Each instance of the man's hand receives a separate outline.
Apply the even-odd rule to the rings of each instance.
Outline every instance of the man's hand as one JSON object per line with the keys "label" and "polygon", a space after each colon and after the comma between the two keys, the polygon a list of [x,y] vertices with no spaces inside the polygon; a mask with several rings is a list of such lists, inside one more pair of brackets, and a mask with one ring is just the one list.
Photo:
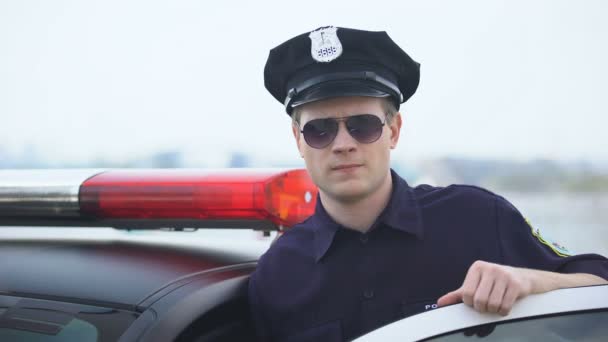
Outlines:
{"label": "man's hand", "polygon": [[480,312],[498,313],[504,316],[510,312],[516,300],[531,294],[548,292],[555,289],[568,287],[589,285],[604,284],[608,283],[602,278],[588,274],[564,274],[506,266],[477,260],[469,269],[461,287],[439,298],[438,307],[462,302]]}
{"label": "man's hand", "polygon": [[458,289],[445,295],[438,300],[438,305],[443,306],[457,303],[461,301],[481,312],[499,313],[506,316],[510,311],[517,298],[523,297],[531,293],[532,289],[532,282],[529,276],[523,271],[527,270],[480,261],[476,261],[469,269],[462,286]]}

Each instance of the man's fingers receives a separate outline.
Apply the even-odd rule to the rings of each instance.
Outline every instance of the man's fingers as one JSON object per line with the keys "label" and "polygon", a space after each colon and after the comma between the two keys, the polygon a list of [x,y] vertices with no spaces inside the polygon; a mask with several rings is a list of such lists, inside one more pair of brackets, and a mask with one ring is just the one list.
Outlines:
{"label": "man's fingers", "polygon": [[444,306],[458,303],[462,301],[462,288],[460,288],[456,290],[448,293],[438,299],[437,304],[440,307]]}
{"label": "man's fingers", "polygon": [[463,284],[461,288],[462,290],[462,302],[469,306],[473,306],[474,297],[481,278],[480,267],[476,261],[469,269],[466,276]]}
{"label": "man's fingers", "polygon": [[508,315],[512,308],[519,295],[519,290],[518,288],[513,286],[509,286],[507,289],[502,301],[501,308],[500,306],[499,313],[500,315],[504,316]]}
{"label": "man's fingers", "polygon": [[482,277],[478,287],[475,293],[473,301],[473,306],[477,311],[482,312],[487,312],[487,305],[489,300],[490,294],[493,288],[495,279],[492,275],[488,274],[482,274]]}
{"label": "man's fingers", "polygon": [[501,308],[507,287],[507,281],[504,279],[497,279],[494,283],[494,285],[487,304],[487,308],[488,312],[493,313],[498,313]]}

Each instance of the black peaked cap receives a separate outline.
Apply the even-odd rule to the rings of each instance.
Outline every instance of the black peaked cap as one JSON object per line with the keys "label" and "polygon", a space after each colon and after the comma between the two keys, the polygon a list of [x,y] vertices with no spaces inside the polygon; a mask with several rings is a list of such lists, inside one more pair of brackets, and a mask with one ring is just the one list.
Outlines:
{"label": "black peaked cap", "polygon": [[328,26],[296,36],[271,50],[264,71],[265,87],[277,100],[285,106],[287,113],[291,115],[293,108],[306,103],[333,97],[346,96],[359,96],[390,97],[398,110],[400,104],[408,100],[415,92],[418,86],[420,77],[420,65],[409,56],[384,32],[376,32]]}

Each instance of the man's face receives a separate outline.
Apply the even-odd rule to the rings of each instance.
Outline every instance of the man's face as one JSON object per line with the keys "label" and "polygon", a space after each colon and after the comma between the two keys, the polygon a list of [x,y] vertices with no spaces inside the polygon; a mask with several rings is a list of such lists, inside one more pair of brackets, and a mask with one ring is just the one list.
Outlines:
{"label": "man's face", "polygon": [[377,141],[367,144],[358,142],[347,131],[345,121],[340,121],[337,136],[329,145],[321,149],[313,148],[307,144],[300,130],[311,120],[326,118],[344,118],[355,115],[370,114],[377,116],[384,123],[386,119],[382,104],[383,99],[370,97],[339,97],[303,105],[300,118],[300,128],[294,126],[293,131],[300,153],[314,182],[325,195],[342,202],[354,202],[365,198],[379,188],[390,176],[389,168],[390,150],[395,147],[398,141],[401,124],[401,118],[399,114],[395,115],[391,123],[386,122],[382,129],[382,134]]}

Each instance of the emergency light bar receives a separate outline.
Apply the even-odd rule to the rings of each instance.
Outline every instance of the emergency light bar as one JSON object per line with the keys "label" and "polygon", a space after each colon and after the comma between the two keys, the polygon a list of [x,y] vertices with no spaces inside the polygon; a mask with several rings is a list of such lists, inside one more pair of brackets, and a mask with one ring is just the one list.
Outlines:
{"label": "emergency light bar", "polygon": [[0,226],[98,226],[132,229],[161,228],[244,228],[265,230],[286,228],[302,221],[314,213],[317,189],[305,170],[245,169],[194,170],[190,169],[156,169],[152,170],[114,170],[103,172],[87,170],[30,170],[0,171]]}

